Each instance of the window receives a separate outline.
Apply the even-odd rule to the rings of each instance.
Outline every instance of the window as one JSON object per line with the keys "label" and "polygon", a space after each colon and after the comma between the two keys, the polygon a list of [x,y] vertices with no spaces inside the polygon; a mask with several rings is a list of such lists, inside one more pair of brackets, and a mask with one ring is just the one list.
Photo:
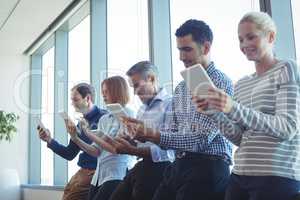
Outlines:
{"label": "window", "polygon": [[[149,46],[148,23],[148,6],[147,8],[148,0],[131,0],[123,1],[115,0],[111,0],[107,1],[108,13],[107,17],[108,21],[108,29],[107,33],[108,37],[108,77],[114,75],[120,75],[127,79],[126,76],[126,71],[134,64],[139,61],[145,60],[149,60]],[[133,108],[138,108],[140,104],[139,99],[135,96],[136,97],[131,96],[131,100],[130,104],[135,106]],[[133,94],[133,91],[130,92]]]}
{"label": "window", "polygon": [[[255,10],[259,10],[259,0],[229,0],[225,2],[213,0],[209,1],[199,0],[170,0],[171,11],[172,57],[174,86],[181,80],[179,71],[183,70],[183,65],[179,59],[178,52],[176,45],[175,30],[186,20],[192,18],[202,19],[210,25],[214,33],[214,39],[212,51],[212,59],[217,65],[223,71],[235,81],[254,70],[253,64],[246,59],[239,49],[237,33],[237,24],[242,15],[248,11]],[[108,0],[107,5],[107,50],[108,76],[120,75],[127,79],[125,73],[132,65],[139,61],[145,60],[149,60],[149,49],[148,4],[148,0],[129,0],[125,1],[113,0]],[[80,82],[90,82],[90,16],[87,16],[89,11],[89,5],[87,4],[74,15],[63,25],[62,30],[72,27],[77,24],[73,29],[69,30],[68,45],[68,91],[68,113],[75,121],[78,114],[74,110],[71,104],[70,97],[70,89],[76,84]],[[56,86],[54,80],[54,64],[55,56],[53,47],[42,56],[42,114],[41,119],[53,135],[54,123],[54,87]],[[33,172],[29,179],[35,181],[41,179],[41,184],[53,185],[53,173],[61,170],[53,167],[53,152],[46,147],[46,143],[41,142],[41,177],[37,177]],[[68,162],[68,177],[70,178],[78,168],[77,163],[78,158],[75,158],[72,162]],[[38,55],[54,43],[50,37],[50,41],[42,44],[34,54]],[[138,109],[141,103],[136,95],[130,102],[133,109]],[[35,98],[36,91],[32,90],[31,98]],[[40,61],[34,64],[37,68],[41,66]],[[34,144],[36,140],[30,140]],[[30,154],[29,158],[34,157]],[[93,19],[97,22],[97,18]]]}
{"label": "window", "polygon": [[176,45],[176,40],[175,33],[177,28],[188,19],[197,19],[205,21],[212,29],[214,36],[211,52],[212,59],[218,67],[218,68],[224,72],[235,82],[245,75],[254,72],[254,68],[253,63],[249,62],[239,50],[239,43],[237,33],[237,27],[240,19],[247,11],[259,10],[259,0],[244,0],[246,1],[235,0],[222,1],[214,0],[208,1],[204,0],[171,0],[171,23],[172,45],[173,80],[175,87],[181,80],[180,71],[184,69],[184,66],[179,59],[179,54]]}
{"label": "window", "polygon": [[[54,120],[53,122],[54,104],[54,47],[47,52],[43,55],[42,60],[42,102],[41,109],[42,107],[41,115],[41,119],[50,132],[53,138]],[[41,184],[46,185],[53,185],[53,152],[48,150],[46,142],[41,141]]]}
{"label": "window", "polygon": [[296,0],[293,0],[291,1],[292,5],[293,20],[294,30],[295,40],[296,52],[296,56],[298,64],[300,64],[300,1]]}
{"label": "window", "polygon": [[[73,86],[81,82],[90,83],[90,17],[88,16],[69,32],[68,63],[69,63],[68,70],[68,113],[71,118],[76,121],[76,119],[79,115],[75,111],[71,103],[71,94],[70,90],[71,90]],[[68,177],[69,181],[75,172],[80,168],[77,166],[78,156],[68,163]]]}

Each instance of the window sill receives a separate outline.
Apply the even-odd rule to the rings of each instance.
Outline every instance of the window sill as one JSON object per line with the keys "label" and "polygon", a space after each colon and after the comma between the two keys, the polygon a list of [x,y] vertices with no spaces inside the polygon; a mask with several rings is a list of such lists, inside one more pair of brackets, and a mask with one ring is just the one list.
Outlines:
{"label": "window sill", "polygon": [[52,185],[47,185],[31,184],[22,184],[21,187],[21,189],[27,189],[42,190],[58,191],[62,191],[64,190],[64,186],[60,185],[56,185],[50,186]]}

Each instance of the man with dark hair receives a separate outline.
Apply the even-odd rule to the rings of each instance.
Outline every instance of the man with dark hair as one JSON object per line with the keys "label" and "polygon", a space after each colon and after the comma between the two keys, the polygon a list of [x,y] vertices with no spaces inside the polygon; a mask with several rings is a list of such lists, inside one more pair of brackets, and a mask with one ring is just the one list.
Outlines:
{"label": "man with dark hair", "polygon": [[[199,199],[208,200],[223,199],[226,186],[230,176],[229,167],[231,162],[232,144],[222,135],[212,119],[204,114],[197,112],[195,105],[192,102],[192,96],[183,80],[176,88],[172,100],[171,112],[168,112],[166,121],[171,122],[160,129],[154,129],[148,128],[143,122],[133,119],[127,118],[123,120],[134,137],[134,138],[143,141],[150,141],[158,145],[164,149],[176,149],[176,159],[166,171],[162,182],[154,195],[154,200],[201,200]],[[233,91],[233,86],[231,80],[223,73],[216,68],[214,63],[210,59],[210,49],[212,44],[213,36],[211,29],[205,22],[197,20],[188,20],[176,30],[177,46],[180,55],[180,59],[184,64],[186,68],[196,64],[201,64],[216,87],[217,87],[232,95]]]}
{"label": "man with dark hair", "polygon": [[[110,200],[151,200],[155,192],[163,177],[163,173],[165,169],[174,159],[174,152],[171,150],[163,150],[158,146],[150,142],[142,143],[137,143],[136,147],[128,137],[120,135],[120,136],[111,141],[107,141],[115,150],[114,152],[121,154],[128,154],[136,156],[140,159],[133,168],[128,173],[124,179],[119,185],[112,195]],[[148,61],[141,61],[132,66],[126,73],[129,78],[130,85],[134,88],[134,93],[139,97],[143,104],[139,110],[137,116],[137,118],[141,120],[150,127],[157,128],[163,124],[165,119],[165,111],[170,104],[171,96],[167,94],[166,90],[158,86],[158,75],[156,66]]]}
{"label": "man with dark hair", "polygon": [[[87,199],[90,186],[90,183],[97,165],[97,159],[91,156],[85,152],[81,152],[77,164],[80,168],[71,179],[64,189],[63,200],[85,200]],[[84,117],[89,123],[92,129],[97,129],[97,125],[99,120],[107,111],[100,109],[95,105],[94,106],[95,92],[94,87],[86,83],[81,83],[71,88],[71,98],[72,104],[77,112],[82,113]],[[49,130],[44,130],[40,127],[38,127],[39,135],[40,139],[47,142],[47,147],[51,149],[55,153],[68,160],[73,160],[81,150],[71,139],[68,145],[66,146],[59,144],[56,140],[52,138]],[[79,136],[84,142],[91,144],[92,142],[83,132]],[[81,130],[80,129],[79,125],[76,126]]]}

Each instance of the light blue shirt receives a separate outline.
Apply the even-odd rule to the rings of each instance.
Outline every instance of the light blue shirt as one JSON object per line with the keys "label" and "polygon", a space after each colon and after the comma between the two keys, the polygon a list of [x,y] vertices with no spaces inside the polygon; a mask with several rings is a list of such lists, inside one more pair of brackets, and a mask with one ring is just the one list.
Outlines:
{"label": "light blue shirt", "polygon": [[[149,104],[143,104],[139,110],[137,115],[137,119],[142,120],[147,127],[155,129],[155,130],[159,130],[161,126],[165,123],[166,113],[168,107],[171,103],[171,97],[166,91],[164,88],[161,88],[155,97],[151,100]],[[152,160],[153,162],[172,161],[175,159],[174,152],[173,150],[163,150],[157,145],[150,142],[145,142],[147,143],[138,143],[138,147],[150,147],[151,154]]]}
{"label": "light blue shirt", "polygon": [[[95,186],[101,186],[104,182],[114,180],[123,180],[126,174],[127,168],[131,167],[135,157],[133,156],[121,154],[113,154],[103,149],[97,144],[93,143],[93,145],[100,149],[101,153],[97,159],[97,167],[94,174],[91,184]],[[116,117],[110,113],[108,113],[100,118],[98,125],[98,130],[111,137],[115,137],[120,129],[125,129]],[[134,117],[133,111],[126,108],[125,109],[129,116]]]}

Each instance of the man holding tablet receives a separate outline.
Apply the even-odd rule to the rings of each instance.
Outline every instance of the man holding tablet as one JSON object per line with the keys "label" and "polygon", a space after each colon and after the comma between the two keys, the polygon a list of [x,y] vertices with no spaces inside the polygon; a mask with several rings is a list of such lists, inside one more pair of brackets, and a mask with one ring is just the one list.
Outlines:
{"label": "man holding tablet", "polygon": [[[117,153],[134,155],[138,157],[139,161],[128,173],[124,179],[119,185],[112,195],[110,200],[151,200],[158,186],[162,180],[164,170],[174,159],[174,152],[171,150],[163,150],[158,146],[150,142],[142,143],[137,143],[136,147],[128,136],[124,135],[125,136],[120,136],[108,142],[115,148]],[[156,66],[147,61],[142,61],[137,63],[127,71],[127,75],[136,95],[139,97],[143,104],[139,110],[137,115],[137,119],[143,120],[144,123],[153,128],[158,128],[165,122],[165,113],[167,108],[170,104],[171,96],[167,94],[166,89],[158,87],[158,74]]]}
{"label": "man holding tablet", "polygon": [[[90,183],[97,165],[97,159],[89,155],[85,152],[81,152],[77,164],[80,168],[71,179],[64,189],[63,200],[87,200],[88,192],[90,187]],[[84,117],[89,123],[92,129],[97,129],[97,125],[99,120],[101,116],[108,112],[104,110],[100,109],[94,104],[95,92],[94,88],[90,85],[85,83],[81,83],[71,88],[71,98],[72,104],[77,112],[82,113]],[[68,160],[73,160],[81,150],[71,139],[68,145],[66,146],[59,144],[56,140],[52,138],[50,133],[48,129],[40,127],[38,127],[39,135],[40,139],[47,142],[47,147],[51,149],[55,153]],[[83,133],[78,136],[87,143],[91,144],[93,142]],[[69,119],[66,113],[60,113],[67,124]],[[79,126],[76,128],[81,131]]]}
{"label": "man holding tablet", "polygon": [[[192,200],[206,199],[213,200],[223,199],[225,189],[229,179],[229,165],[231,164],[232,148],[232,144],[222,135],[212,119],[205,115],[196,111],[196,107],[192,102],[192,94],[184,80],[176,87],[172,101],[172,110],[167,116],[167,121],[171,122],[160,129],[152,129],[138,120],[127,118],[124,121],[134,138],[143,141],[150,141],[159,145],[164,149],[176,149],[176,159],[166,171],[162,182],[158,188],[154,196],[153,200],[170,200],[174,199],[181,200],[187,199]],[[233,93],[233,86],[231,80],[223,73],[216,68],[214,63],[210,59],[210,49],[212,44],[213,36],[211,29],[205,22],[197,20],[188,20],[176,30],[177,46],[180,55],[180,59],[187,68],[199,63],[204,69],[215,86],[223,90],[231,96]]]}

